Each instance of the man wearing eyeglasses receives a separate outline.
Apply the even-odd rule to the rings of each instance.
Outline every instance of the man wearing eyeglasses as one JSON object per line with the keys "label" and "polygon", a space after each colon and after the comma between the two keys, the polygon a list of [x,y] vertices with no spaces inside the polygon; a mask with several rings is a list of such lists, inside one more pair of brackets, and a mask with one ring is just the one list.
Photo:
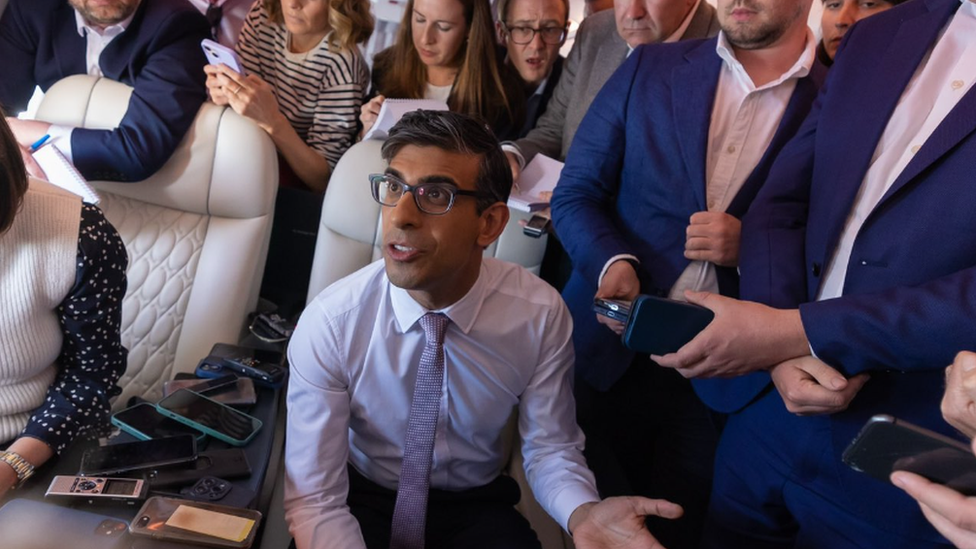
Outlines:
{"label": "man wearing eyeglasses", "polygon": [[526,87],[526,113],[524,125],[519,135],[524,136],[531,130],[544,112],[562,73],[563,58],[558,53],[565,40],[568,28],[569,0],[500,0],[498,7],[499,19],[497,26],[498,33],[508,52],[507,60],[519,73]]}
{"label": "man wearing eyeglasses", "polygon": [[508,219],[507,197],[512,182],[508,165],[490,129],[464,114],[418,111],[402,117],[381,149],[390,168],[364,181],[382,207],[382,259],[328,287],[306,308],[288,349],[291,372],[288,391],[285,510],[297,548],[486,548],[513,549],[541,547],[528,523],[513,507],[520,495],[516,482],[501,473],[507,461],[505,425],[516,410],[526,474],[535,497],[580,547],[660,548],[644,526],[644,515],[680,516],[680,508],[665,501],[640,498],[613,498],[600,502],[582,454],[583,437],[575,421],[571,384],[573,356],[570,316],[556,291],[521,267],[482,256],[485,248],[499,237]]}

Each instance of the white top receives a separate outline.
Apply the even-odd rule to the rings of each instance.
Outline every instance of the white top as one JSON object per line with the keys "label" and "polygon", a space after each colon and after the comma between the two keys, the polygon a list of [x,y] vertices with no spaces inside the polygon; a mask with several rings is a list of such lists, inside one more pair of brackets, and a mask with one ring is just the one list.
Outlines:
{"label": "white top", "polygon": [[[347,462],[374,482],[391,489],[397,488],[409,410],[425,336],[418,321],[427,311],[404,290],[389,284],[382,259],[330,286],[305,309],[289,346],[288,429],[286,440],[285,510],[290,529],[300,549],[333,547],[365,548],[358,524],[345,505],[348,487]],[[574,355],[571,340],[572,323],[569,312],[556,291],[522,267],[486,257],[477,282],[462,299],[441,311],[451,319],[444,340],[445,367],[443,392],[433,453],[431,487],[455,491],[488,484],[500,474],[507,460],[502,430],[516,408],[527,477],[538,502],[565,528],[572,512],[581,504],[599,500],[593,478],[582,457],[583,436],[576,423],[572,384]]]}
{"label": "white top", "polygon": [[427,83],[425,86],[425,90],[423,96],[424,99],[428,99],[440,101],[447,103],[454,85],[441,86],[437,86]]}
{"label": "white top", "polygon": [[345,151],[354,143],[360,110],[365,93],[369,85],[369,72],[358,47],[339,52],[329,51],[328,44],[331,33],[308,52],[297,54],[289,51],[290,35],[285,27],[271,21],[262,1],[258,0],[249,13],[236,47],[245,70],[262,78],[272,87],[280,110],[301,138],[333,167]]}
{"label": "white top", "polygon": [[[215,4],[221,7],[222,15],[216,39],[221,44],[233,48],[236,44],[247,14],[251,8],[253,0],[215,0]],[[211,0],[189,0],[201,13],[205,14],[211,4]]]}
{"label": "white top", "polygon": [[931,51],[919,66],[900,99],[877,146],[869,168],[846,221],[837,247],[828,264],[817,300],[828,299],[842,295],[847,271],[856,237],[863,223],[914,156],[976,81],[976,25],[976,3],[972,0],[961,0],[962,4]]}

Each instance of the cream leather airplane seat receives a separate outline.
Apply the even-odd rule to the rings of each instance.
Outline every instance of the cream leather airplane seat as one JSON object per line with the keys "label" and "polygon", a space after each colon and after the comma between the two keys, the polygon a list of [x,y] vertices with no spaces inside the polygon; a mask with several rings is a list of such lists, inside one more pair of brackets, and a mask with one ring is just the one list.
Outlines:
{"label": "cream leather airplane seat", "polygon": [[[381,243],[380,206],[373,200],[367,176],[371,173],[382,173],[388,166],[379,153],[383,141],[371,140],[358,143],[349,149],[336,165],[325,195],[308,295],[309,302],[331,283],[356,271],[381,257]],[[562,549],[573,546],[559,526],[537,503],[525,478],[521,453],[517,450],[519,439],[514,416],[509,425],[510,435],[505,437],[513,443],[507,450],[511,458],[506,472],[518,481],[523,497],[517,507],[528,519],[539,537],[544,549]],[[529,217],[522,212],[511,210],[511,218],[500,239],[485,251],[485,255],[520,264],[538,275],[546,244],[545,238],[535,239],[524,235],[518,221]]]}
{"label": "cream leather airplane seat", "polygon": [[[214,343],[239,341],[249,312],[255,308],[267,251],[277,180],[277,160],[274,145],[262,129],[228,109],[208,102],[203,105],[188,132],[169,161],[149,179],[134,183],[91,182],[101,197],[100,207],[121,235],[129,256],[128,287],[123,303],[123,343],[129,350],[127,371],[119,383],[124,391],[114,405],[119,408],[134,394],[152,400],[160,396],[162,382],[178,372],[192,372]],[[53,85],[38,108],[37,119],[68,126],[101,129],[115,128],[125,113],[132,88],[119,82],[82,75],[69,77]]]}

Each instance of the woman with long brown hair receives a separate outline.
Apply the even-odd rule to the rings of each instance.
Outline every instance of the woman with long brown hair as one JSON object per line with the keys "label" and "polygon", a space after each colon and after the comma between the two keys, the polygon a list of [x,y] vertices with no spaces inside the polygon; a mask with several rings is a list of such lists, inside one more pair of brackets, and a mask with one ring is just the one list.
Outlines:
{"label": "woman with long brown hair", "polygon": [[499,139],[515,138],[521,126],[524,107],[524,98],[518,75],[502,63],[497,50],[489,2],[485,0],[408,0],[396,44],[376,55],[373,71],[373,92],[379,94],[364,106],[360,117],[366,133],[373,124],[386,97],[413,99],[425,98],[445,100],[451,110],[480,118],[490,124]]}

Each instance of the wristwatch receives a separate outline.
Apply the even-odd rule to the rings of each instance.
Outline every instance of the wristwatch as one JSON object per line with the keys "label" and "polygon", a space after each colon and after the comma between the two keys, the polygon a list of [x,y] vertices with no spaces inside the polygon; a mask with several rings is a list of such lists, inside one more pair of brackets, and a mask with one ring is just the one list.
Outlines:
{"label": "wristwatch", "polygon": [[18,481],[14,488],[20,487],[24,482],[34,474],[35,467],[21,456],[15,452],[7,451],[0,451],[0,461],[9,465],[16,473]]}

